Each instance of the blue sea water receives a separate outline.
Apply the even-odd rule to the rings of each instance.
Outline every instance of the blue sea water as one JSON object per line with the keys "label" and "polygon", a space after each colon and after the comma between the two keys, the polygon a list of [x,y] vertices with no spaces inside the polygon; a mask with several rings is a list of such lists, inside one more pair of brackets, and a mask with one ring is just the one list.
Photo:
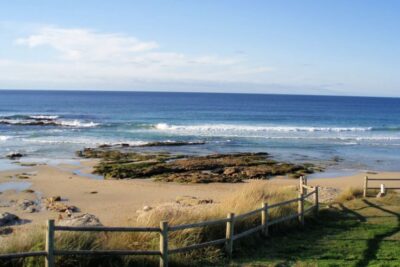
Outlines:
{"label": "blue sea water", "polygon": [[[28,155],[28,160],[70,160],[75,158],[75,150],[107,143],[128,143],[136,145],[154,141],[205,141],[206,145],[152,148],[187,153],[202,154],[220,152],[260,151],[270,153],[277,158],[294,161],[329,161],[336,157],[343,159],[335,168],[346,170],[400,170],[400,98],[384,98],[278,95],[233,94],[121,92],[45,91],[2,91],[0,93],[0,169],[8,164],[4,156],[9,153],[17,151]],[[41,120],[42,125],[32,125]]]}

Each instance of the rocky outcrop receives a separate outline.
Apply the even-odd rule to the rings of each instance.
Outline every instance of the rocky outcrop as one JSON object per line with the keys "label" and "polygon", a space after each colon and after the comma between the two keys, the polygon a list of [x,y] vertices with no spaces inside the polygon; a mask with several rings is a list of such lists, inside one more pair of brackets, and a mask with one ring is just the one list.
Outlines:
{"label": "rocky outcrop", "polygon": [[17,160],[24,156],[24,154],[17,152],[12,152],[14,153],[10,153],[6,155],[7,158],[11,160]]}
{"label": "rocky outcrop", "polygon": [[6,212],[4,213],[0,213],[0,227],[8,225],[12,225],[17,224],[20,222],[20,218],[17,216],[13,214]]}
{"label": "rocky outcrop", "polygon": [[139,153],[134,151],[130,148],[113,149],[108,147],[102,148],[87,148],[76,153],[83,158],[100,158],[101,160],[94,168],[94,173],[102,175],[107,179],[123,179],[146,178],[153,178],[157,181],[187,183],[210,183],[214,182],[227,183],[237,183],[247,179],[267,179],[273,176],[282,175],[286,175],[290,177],[298,177],[306,174],[313,173],[316,168],[313,164],[296,164],[285,162],[279,162],[274,160],[266,153],[246,153],[224,154],[216,154],[204,156],[188,156],[165,153]]}
{"label": "rocky outcrop", "polygon": [[61,226],[102,226],[102,224],[98,218],[94,215],[86,213],[81,215],[72,216],[69,218],[67,218],[59,220],[57,224]]}
{"label": "rocky outcrop", "polygon": [[31,200],[24,199],[19,201],[18,200],[18,204],[17,202],[19,208],[30,213],[36,212],[40,210],[36,203],[35,202]]}

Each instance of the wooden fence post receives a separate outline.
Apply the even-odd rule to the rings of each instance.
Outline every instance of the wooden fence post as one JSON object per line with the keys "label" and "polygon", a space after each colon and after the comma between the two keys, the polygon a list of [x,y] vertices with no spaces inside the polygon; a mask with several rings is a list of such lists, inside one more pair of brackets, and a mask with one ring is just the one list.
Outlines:
{"label": "wooden fence post", "polygon": [[368,183],[368,176],[365,176],[364,180],[364,184],[363,197],[365,198],[367,197]]}
{"label": "wooden fence post", "polygon": [[229,259],[232,259],[233,247],[233,243],[234,227],[234,223],[235,217],[234,213],[229,213],[227,216],[228,220],[226,224],[226,242],[225,249]]}
{"label": "wooden fence post", "polygon": [[268,203],[262,203],[261,219],[261,223],[263,227],[262,231],[262,235],[265,237],[267,237],[269,234],[269,229],[268,225],[269,221],[269,212]]}
{"label": "wooden fence post", "polygon": [[49,220],[47,221],[46,238],[46,242],[45,247],[47,255],[46,254],[45,263],[45,267],[53,267],[55,266],[54,253],[54,220]]}
{"label": "wooden fence post", "polygon": [[319,212],[319,186],[316,186],[315,189],[315,199],[314,197],[315,205],[315,215],[317,216]]}
{"label": "wooden fence post", "polygon": [[298,198],[299,198],[298,203],[298,219],[301,225],[304,225],[304,199],[302,194],[300,192]]}
{"label": "wooden fence post", "polygon": [[168,223],[167,221],[164,221],[160,222],[160,266],[161,267],[168,267]]}
{"label": "wooden fence post", "polygon": [[[304,185],[307,186],[308,186],[308,181],[307,176],[303,176],[304,181],[303,182]],[[308,192],[307,188],[305,188],[303,192],[303,194],[307,194]]]}
{"label": "wooden fence post", "polygon": [[300,194],[304,194],[303,181],[303,177],[302,175],[299,179],[299,190]]}

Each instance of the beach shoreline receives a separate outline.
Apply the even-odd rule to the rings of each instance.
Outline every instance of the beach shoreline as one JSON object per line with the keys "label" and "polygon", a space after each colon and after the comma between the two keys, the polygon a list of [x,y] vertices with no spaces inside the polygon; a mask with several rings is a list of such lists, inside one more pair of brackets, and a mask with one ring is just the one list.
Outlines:
{"label": "beach shoreline", "polygon": [[[0,171],[0,186],[9,183],[25,183],[25,187],[20,190],[6,190],[0,194],[1,205],[0,213],[9,212],[18,216],[26,223],[12,227],[15,231],[36,225],[43,225],[47,219],[59,219],[61,213],[64,218],[66,214],[47,210],[43,208],[37,212],[27,212],[15,204],[27,200],[39,202],[48,197],[60,196],[63,203],[74,206],[78,208],[77,215],[87,213],[95,215],[105,225],[112,226],[124,224],[131,225],[135,223],[135,218],[144,207],[152,207],[168,203],[175,202],[178,197],[186,196],[195,197],[199,199],[210,199],[215,203],[238,190],[247,184],[255,182],[273,186],[298,186],[298,179],[282,177],[275,177],[268,180],[246,180],[242,183],[183,184],[177,183],[156,182],[151,179],[129,179],[117,180],[107,179],[103,180],[90,178],[91,168],[98,162],[98,160],[80,160],[80,166],[74,164],[40,165],[5,171]],[[400,172],[361,172],[354,175],[341,177],[330,177],[318,178],[318,174],[314,174],[314,178],[308,180],[309,185],[335,189],[337,193],[350,187],[361,188],[365,176],[384,178],[400,177]],[[22,180],[18,176],[25,175]],[[34,190],[27,193],[26,189]],[[12,204],[7,206],[7,202]]]}

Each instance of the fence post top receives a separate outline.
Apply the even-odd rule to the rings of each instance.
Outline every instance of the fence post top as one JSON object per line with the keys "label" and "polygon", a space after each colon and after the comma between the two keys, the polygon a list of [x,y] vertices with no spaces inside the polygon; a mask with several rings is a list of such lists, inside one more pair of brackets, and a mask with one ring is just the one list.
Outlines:
{"label": "fence post top", "polygon": [[228,212],[227,218],[233,218],[235,215],[235,213],[231,213],[233,212],[229,213]]}
{"label": "fence post top", "polygon": [[164,220],[165,221],[160,221],[160,226],[163,227],[168,225],[168,221]]}

